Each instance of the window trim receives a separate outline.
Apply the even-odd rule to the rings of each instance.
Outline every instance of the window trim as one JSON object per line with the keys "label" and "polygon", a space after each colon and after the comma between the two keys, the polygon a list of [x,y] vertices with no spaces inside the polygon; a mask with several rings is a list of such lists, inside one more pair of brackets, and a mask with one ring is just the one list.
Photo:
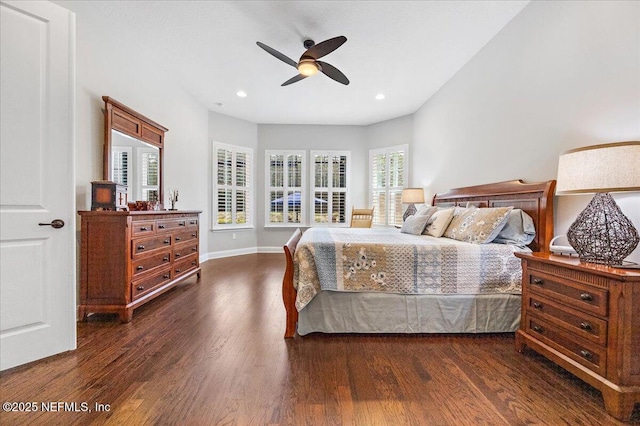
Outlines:
{"label": "window trim", "polygon": [[[219,231],[243,229],[255,229],[255,193],[254,189],[255,163],[255,157],[253,148],[213,141],[212,160],[213,165],[212,172],[212,180],[213,184],[212,195],[212,204],[211,227],[211,231]],[[232,185],[219,185],[217,180],[218,170],[217,149],[224,149],[232,152]],[[217,223],[218,202],[218,190],[221,188],[227,188],[232,190],[232,223],[228,224],[221,224]],[[240,152],[246,154],[248,164],[247,170],[248,176],[248,185],[242,187],[236,186],[236,154]],[[246,223],[242,224],[236,223],[236,201],[235,192],[240,188],[247,191],[247,197],[248,201],[246,204],[247,211],[246,218]]]}
{"label": "window trim", "polygon": [[387,147],[373,149],[369,150],[369,164],[368,168],[369,193],[369,204],[373,206],[373,191],[374,193],[372,173],[373,175],[373,159],[375,155],[382,154],[386,154],[386,180],[384,188],[384,191],[386,195],[385,218],[385,224],[376,224],[374,221],[374,226],[385,227],[400,225],[395,223],[389,223],[391,197],[389,196],[391,191],[403,190],[403,187],[389,187],[390,177],[390,158],[388,154],[396,152],[403,151],[405,160],[404,162],[403,179],[405,187],[408,183],[409,167],[408,161],[409,157],[409,144],[401,144]]}
{"label": "window trim", "polygon": [[[264,216],[264,228],[272,228],[281,227],[285,228],[296,227],[303,227],[307,226],[307,181],[307,154],[306,150],[282,150],[274,149],[274,150],[264,150],[265,178],[265,182],[264,205],[265,209]],[[272,190],[278,190],[281,188],[285,198],[288,191],[299,187],[290,187],[288,184],[288,169],[286,157],[292,155],[297,155],[301,156],[301,176],[300,197],[301,201],[300,212],[301,222],[288,222],[287,216],[283,217],[284,222],[270,222],[270,194]],[[272,155],[283,155],[285,158],[283,172],[283,187],[272,187],[270,184],[270,159]]]}
{"label": "window trim", "polygon": [[[338,227],[348,227],[349,223],[351,206],[351,193],[350,189],[351,181],[351,151],[347,150],[311,150],[309,156],[311,180],[309,187],[310,192],[309,197],[309,226]],[[335,223],[330,221],[326,223],[320,222],[315,222],[315,217],[314,200],[316,188],[325,188],[329,195],[329,204],[331,207],[331,194],[335,192],[345,192],[345,223]],[[325,155],[329,157],[342,156],[346,156],[346,174],[345,172],[346,185],[343,189],[339,187],[334,188],[332,179],[328,179],[329,186],[325,187],[315,187],[315,170],[316,164],[313,158],[317,155]],[[333,161],[329,161],[329,167],[328,174],[330,178],[332,174]]]}

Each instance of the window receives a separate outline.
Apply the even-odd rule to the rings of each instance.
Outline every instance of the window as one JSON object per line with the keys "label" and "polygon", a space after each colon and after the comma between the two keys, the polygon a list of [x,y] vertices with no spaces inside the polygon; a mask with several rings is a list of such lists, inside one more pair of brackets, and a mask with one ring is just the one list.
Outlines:
{"label": "window", "polygon": [[141,148],[137,149],[139,157],[140,171],[140,179],[139,183],[140,187],[141,200],[146,201],[159,201],[159,153],[157,149],[149,148]]}
{"label": "window", "polygon": [[219,143],[214,143],[214,208],[213,229],[244,228],[253,227],[253,181],[253,149]]}
{"label": "window", "polygon": [[408,168],[404,162],[408,152],[408,145],[401,145],[387,148],[372,150],[370,152],[370,175],[371,179],[370,183],[371,193],[374,209],[374,219],[373,223],[376,225],[402,225],[402,206],[401,199],[403,187],[408,180]]}
{"label": "window", "polygon": [[303,224],[306,211],[305,192],[305,184],[304,180],[306,171],[305,162],[305,151],[276,151],[266,150],[265,155],[266,163],[265,167],[266,195],[266,210],[265,226],[299,226]]}
{"label": "window", "polygon": [[134,200],[133,194],[129,185],[129,178],[131,175],[131,163],[129,160],[132,154],[132,147],[114,146],[112,148],[112,178],[113,182],[123,185],[127,187],[127,194],[128,200]]}
{"label": "window", "polygon": [[350,152],[346,151],[311,151],[312,173],[313,178],[312,195],[310,202],[312,212],[310,220],[311,225],[320,224],[346,224],[348,220],[347,216],[348,194],[347,188]]}

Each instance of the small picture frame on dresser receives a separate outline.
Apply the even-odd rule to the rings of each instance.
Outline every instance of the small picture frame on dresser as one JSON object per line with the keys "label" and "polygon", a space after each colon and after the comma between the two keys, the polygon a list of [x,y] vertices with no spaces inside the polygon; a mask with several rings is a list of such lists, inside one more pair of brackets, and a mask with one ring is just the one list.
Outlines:
{"label": "small picture frame on dresser", "polygon": [[91,211],[108,211],[129,210],[127,196],[127,186],[110,181],[104,180],[100,181],[92,181],[92,196]]}

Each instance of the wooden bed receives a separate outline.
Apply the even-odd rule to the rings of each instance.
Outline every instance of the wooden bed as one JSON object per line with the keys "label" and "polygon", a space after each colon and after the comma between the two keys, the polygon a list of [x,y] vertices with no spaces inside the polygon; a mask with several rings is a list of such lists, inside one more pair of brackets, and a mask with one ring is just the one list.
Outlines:
{"label": "wooden bed", "polygon": [[[468,187],[453,189],[443,194],[436,194],[433,199],[433,205],[443,207],[472,205],[478,207],[505,207],[510,206],[521,209],[532,217],[535,225],[536,235],[529,247],[533,251],[548,251],[549,243],[553,237],[553,204],[555,188],[555,180],[538,183],[525,183],[520,180],[509,181]],[[294,259],[295,251],[302,234],[301,230],[297,229],[284,246],[286,265],[282,290],[283,300],[286,312],[286,323],[285,338],[294,336],[298,319],[298,312],[295,306],[296,296],[296,290],[293,285],[294,271]]]}

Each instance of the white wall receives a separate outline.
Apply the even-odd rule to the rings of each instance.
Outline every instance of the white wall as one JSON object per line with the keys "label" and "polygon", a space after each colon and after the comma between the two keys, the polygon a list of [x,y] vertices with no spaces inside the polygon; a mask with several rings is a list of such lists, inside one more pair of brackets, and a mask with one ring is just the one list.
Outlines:
{"label": "white wall", "polygon": [[[208,114],[206,109],[180,87],[171,76],[164,73],[159,61],[166,60],[159,52],[149,52],[111,26],[105,26],[100,19],[95,19],[96,9],[87,2],[56,1],[62,6],[76,13],[77,34],[76,107],[76,198],[78,211],[91,209],[90,181],[102,179],[103,135],[104,117],[102,96],[106,94],[168,128],[165,141],[164,169],[165,189],[178,188],[181,196],[176,206],[180,209],[204,210],[203,217],[207,217],[209,210],[207,183],[209,176]],[[202,235],[201,252],[207,247],[207,228],[203,219],[200,230]]]}
{"label": "white wall", "polygon": [[265,202],[265,193],[264,178],[265,174],[264,165],[265,160],[264,155],[265,150],[276,149],[307,150],[307,184],[309,183],[311,169],[308,156],[310,150],[351,150],[350,190],[351,204],[355,206],[362,206],[367,204],[367,189],[368,152],[365,127],[359,126],[288,125],[281,125],[259,124],[258,129],[257,177],[261,180],[257,189],[257,234],[259,247],[268,248],[274,247],[281,248],[292,234],[295,228],[264,228]]}
{"label": "white wall", "polygon": [[[213,142],[217,142],[252,148],[254,152],[254,162],[258,162],[258,125],[254,123],[213,112],[209,112],[209,130],[210,150],[207,158],[210,170],[207,182],[209,192],[207,200],[209,206],[213,206],[212,186],[213,182]],[[257,245],[257,228],[248,229],[224,230],[209,231],[208,248],[209,257],[217,257],[256,251]],[[254,185],[256,204],[262,199],[262,175],[257,175]],[[214,211],[212,207],[206,219],[208,229],[211,230]],[[254,214],[254,225],[258,220],[258,215]],[[254,174],[258,169],[257,164],[254,164]]]}
{"label": "white wall", "polygon": [[[521,178],[527,181],[542,181],[556,178],[558,157],[564,150],[593,144],[640,139],[640,2],[557,1],[553,2],[532,2],[414,115],[414,137],[412,155],[413,185],[427,186],[437,193],[455,187]],[[556,197],[556,234],[563,234],[578,214],[587,204],[591,196]],[[640,194],[614,194],[625,214],[640,228]],[[629,260],[640,261],[640,249],[636,249]]]}

